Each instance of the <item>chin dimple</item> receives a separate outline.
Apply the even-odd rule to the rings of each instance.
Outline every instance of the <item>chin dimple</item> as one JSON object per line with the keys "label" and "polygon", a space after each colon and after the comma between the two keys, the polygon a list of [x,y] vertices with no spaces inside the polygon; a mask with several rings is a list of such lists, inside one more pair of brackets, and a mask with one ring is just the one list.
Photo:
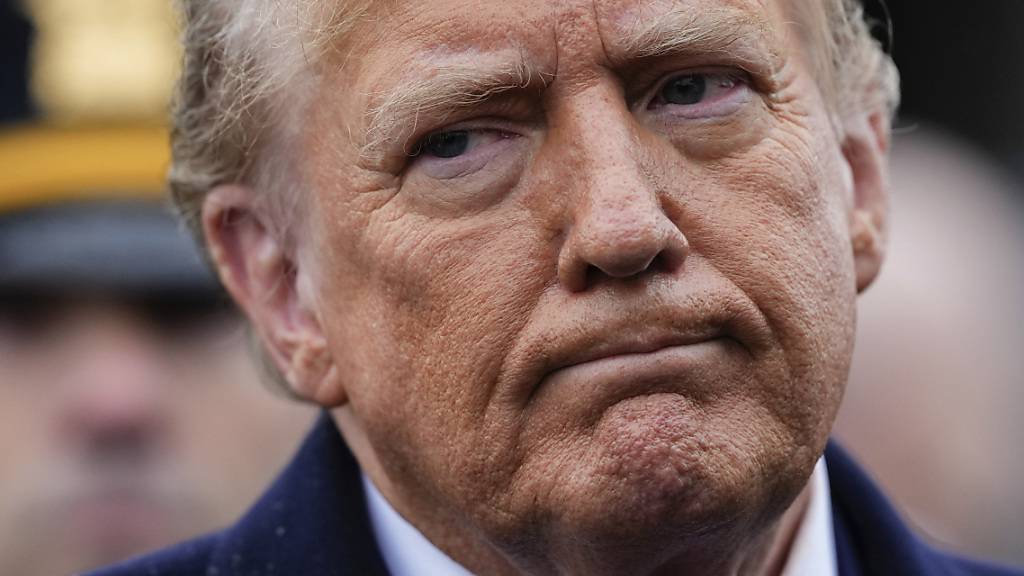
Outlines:
{"label": "chin dimple", "polygon": [[696,437],[700,432],[688,401],[678,394],[655,394],[626,399],[607,409],[598,424],[592,439],[604,457],[598,472],[602,474],[626,476],[651,474],[676,483],[698,462],[701,446]]}

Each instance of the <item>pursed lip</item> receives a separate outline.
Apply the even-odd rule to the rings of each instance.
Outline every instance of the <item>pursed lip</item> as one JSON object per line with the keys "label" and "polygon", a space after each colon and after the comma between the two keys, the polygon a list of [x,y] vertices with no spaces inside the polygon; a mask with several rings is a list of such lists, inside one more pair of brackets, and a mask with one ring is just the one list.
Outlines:
{"label": "pursed lip", "polygon": [[583,364],[621,357],[652,354],[670,348],[684,346],[691,346],[723,338],[723,330],[716,325],[686,333],[675,332],[661,329],[645,330],[625,335],[621,334],[602,341],[575,354],[571,354],[555,361],[550,367],[547,376],[559,371]]}
{"label": "pursed lip", "polygon": [[717,328],[701,332],[677,333],[658,331],[644,331],[613,339],[569,356],[557,363],[542,377],[531,395],[531,400],[547,399],[562,404],[586,398],[600,404],[633,396],[663,392],[682,393],[693,386],[692,376],[697,369],[724,358],[719,354],[727,349],[726,343],[732,341]]}
{"label": "pursed lip", "polygon": [[702,396],[724,382],[725,370],[732,371],[762,352],[770,341],[767,329],[755,307],[742,299],[701,292],[682,295],[608,299],[595,305],[573,309],[571,305],[560,315],[546,315],[525,334],[527,343],[520,349],[508,373],[515,384],[506,387],[506,400],[522,407],[553,401],[558,405],[587,403],[587,398],[598,404],[618,398],[658,392],[688,392]]}
{"label": "pursed lip", "polygon": [[[591,350],[560,363],[561,367],[546,372],[539,380],[535,380],[526,397],[520,400],[525,420],[536,425],[527,427],[527,436],[550,433],[550,426],[562,427],[569,423],[575,428],[593,429],[614,406],[627,406],[633,401],[656,403],[679,415],[719,394],[732,382],[740,381],[739,375],[750,358],[743,346],[730,336],[713,337],[691,334],[664,336],[655,334],[650,341],[642,343],[619,340],[599,350]],[[632,406],[651,406],[655,404],[633,404]]]}
{"label": "pursed lip", "polygon": [[[662,290],[635,294],[600,294],[587,303],[569,301],[553,304],[560,312],[540,314],[523,335],[523,342],[504,371],[510,385],[502,387],[504,400],[521,406],[531,404],[542,395],[548,398],[552,384],[592,381],[582,387],[572,386],[579,394],[596,393],[606,384],[642,392],[648,382],[656,388],[672,388],[670,381],[681,382],[676,376],[689,380],[688,386],[701,386],[700,382],[692,381],[697,369],[710,376],[721,367],[731,369],[768,349],[773,341],[766,322],[752,303],[723,291],[676,292]],[[717,364],[726,359],[729,364]]]}

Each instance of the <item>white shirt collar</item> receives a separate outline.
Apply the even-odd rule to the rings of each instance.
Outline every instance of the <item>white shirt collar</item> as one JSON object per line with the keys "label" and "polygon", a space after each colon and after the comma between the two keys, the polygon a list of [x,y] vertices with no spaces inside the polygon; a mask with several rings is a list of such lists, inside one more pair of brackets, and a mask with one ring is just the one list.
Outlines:
{"label": "white shirt collar", "polygon": [[434,576],[472,576],[469,572],[431,543],[428,539],[397,512],[364,474],[362,478],[367,500],[370,520],[375,538],[391,576],[415,576],[427,574]]}
{"label": "white shirt collar", "polygon": [[824,456],[817,463],[810,479],[810,497],[807,508],[801,521],[789,552],[788,559],[780,576],[838,576],[836,558],[831,501],[829,481]]}
{"label": "white shirt collar", "polygon": [[[392,576],[415,576],[425,574],[436,576],[471,576],[468,571],[445,554],[395,511],[365,475],[363,481],[372,529],[386,565]],[[793,542],[782,576],[837,576],[830,495],[826,468],[823,457],[817,464],[809,481],[811,485],[810,501]]]}

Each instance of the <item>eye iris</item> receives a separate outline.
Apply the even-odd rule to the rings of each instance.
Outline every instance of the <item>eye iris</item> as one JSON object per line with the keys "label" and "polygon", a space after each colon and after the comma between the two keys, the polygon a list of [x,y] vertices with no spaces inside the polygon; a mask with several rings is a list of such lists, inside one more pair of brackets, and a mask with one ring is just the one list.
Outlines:
{"label": "eye iris", "polygon": [[705,96],[707,89],[707,82],[705,77],[700,75],[688,75],[678,77],[668,82],[662,89],[662,97],[666,103],[680,105],[691,105],[699,103]]}
{"label": "eye iris", "polygon": [[465,153],[468,149],[469,137],[468,131],[452,131],[434,134],[428,137],[423,147],[423,152],[439,158],[451,158],[459,156]]}

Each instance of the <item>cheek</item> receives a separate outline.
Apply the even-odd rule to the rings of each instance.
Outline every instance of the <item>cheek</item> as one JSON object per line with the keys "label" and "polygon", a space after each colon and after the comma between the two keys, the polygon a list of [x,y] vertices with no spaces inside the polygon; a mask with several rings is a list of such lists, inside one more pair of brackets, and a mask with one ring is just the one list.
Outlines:
{"label": "cheek", "polygon": [[[843,197],[842,156],[826,124],[790,125],[776,129],[756,146],[736,156],[701,165],[690,193],[676,204],[695,257],[707,259],[715,269],[741,290],[761,311],[777,343],[765,371],[773,373],[780,384],[767,383],[764,402],[796,433],[824,438],[839,402],[851,353],[856,289]],[[792,394],[797,394],[801,402],[791,402]]]}
{"label": "cheek", "polygon": [[[514,206],[500,207],[486,218],[435,219],[406,210],[397,199],[367,217],[359,233],[333,237],[328,243],[350,242],[348,250],[321,249],[333,255],[324,259],[321,300],[329,317],[323,319],[333,353],[346,382],[353,408],[362,415],[371,435],[377,432],[390,438],[375,446],[408,446],[407,465],[420,466],[424,459],[419,447],[432,445],[444,448],[428,451],[438,465],[452,457],[446,450],[475,451],[501,366],[552,274],[554,255],[538,226]],[[448,440],[456,433],[463,440],[457,448]]]}

